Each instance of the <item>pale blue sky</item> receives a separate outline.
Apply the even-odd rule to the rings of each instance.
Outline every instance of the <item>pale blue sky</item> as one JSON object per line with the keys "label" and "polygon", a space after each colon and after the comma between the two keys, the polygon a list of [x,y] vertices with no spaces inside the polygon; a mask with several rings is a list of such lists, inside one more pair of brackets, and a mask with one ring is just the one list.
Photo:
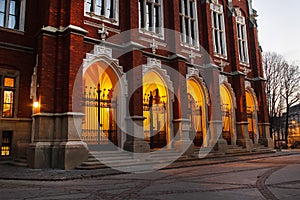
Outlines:
{"label": "pale blue sky", "polygon": [[281,54],[286,57],[289,62],[296,61],[300,63],[300,0],[253,0],[253,7],[258,13],[258,20],[259,40],[264,52],[265,51],[274,51]]}

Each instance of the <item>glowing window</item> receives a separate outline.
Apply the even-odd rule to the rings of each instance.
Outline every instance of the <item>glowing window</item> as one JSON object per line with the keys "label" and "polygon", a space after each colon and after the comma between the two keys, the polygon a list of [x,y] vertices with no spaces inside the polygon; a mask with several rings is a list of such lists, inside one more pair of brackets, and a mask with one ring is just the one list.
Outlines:
{"label": "glowing window", "polygon": [[2,133],[2,137],[1,152],[1,156],[10,156],[11,154],[12,137],[12,132],[10,131],[5,131]]}
{"label": "glowing window", "polygon": [[15,85],[15,79],[13,78],[4,78],[4,87],[14,87]]}
{"label": "glowing window", "polygon": [[13,118],[15,115],[16,96],[17,88],[16,88],[18,77],[18,72],[10,70],[2,69],[0,67],[0,117],[5,118]]}

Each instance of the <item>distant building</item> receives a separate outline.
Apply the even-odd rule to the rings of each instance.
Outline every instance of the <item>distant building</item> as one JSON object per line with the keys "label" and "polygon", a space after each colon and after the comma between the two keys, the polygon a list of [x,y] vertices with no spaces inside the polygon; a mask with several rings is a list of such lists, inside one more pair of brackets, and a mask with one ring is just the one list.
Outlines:
{"label": "distant building", "polygon": [[[289,111],[288,124],[288,147],[300,147],[300,104],[297,104],[297,105],[290,107]],[[275,140],[285,140],[285,135],[286,135],[285,131],[286,123],[286,113],[283,113],[282,117],[275,118],[276,121],[274,122],[273,129],[275,129],[274,134],[273,132]],[[276,143],[276,147],[280,146]]]}
{"label": "distant building", "polygon": [[[190,155],[195,146],[210,147],[214,146],[216,151],[225,152],[227,145],[240,145],[251,151],[253,144],[261,144],[272,148],[273,142],[270,138],[266,95],[261,60],[261,51],[257,36],[256,12],[252,7],[252,0],[168,0],[133,0],[129,1],[109,0],[42,0],[2,0],[0,4],[0,115],[0,135],[1,159],[12,159],[25,157],[31,168],[55,168],[72,169],[88,158],[87,145],[106,145],[110,142],[121,148],[136,152],[144,152],[162,147],[175,148],[182,152],[184,144],[190,142],[190,146],[184,154]],[[109,40],[130,29],[137,30],[116,45]],[[125,125],[126,131],[119,126],[129,119],[141,126]],[[136,70],[131,74],[125,74],[137,66],[142,66],[144,70]],[[138,139],[125,133],[144,135],[144,139]],[[129,52],[116,58],[114,56],[131,48]],[[180,34],[169,35],[166,29],[175,31]],[[201,45],[211,58],[206,60]],[[79,89],[74,89],[79,73]],[[176,70],[177,74],[172,73],[168,68]],[[173,51],[166,49],[173,45]],[[179,78],[184,76],[184,82]],[[81,102],[75,105],[77,99]],[[105,40],[105,45],[100,45]]]}

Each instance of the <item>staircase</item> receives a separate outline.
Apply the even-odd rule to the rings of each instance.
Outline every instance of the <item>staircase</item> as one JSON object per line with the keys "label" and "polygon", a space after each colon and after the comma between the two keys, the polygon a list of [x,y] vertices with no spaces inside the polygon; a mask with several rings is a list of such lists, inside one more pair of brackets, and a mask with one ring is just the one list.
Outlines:
{"label": "staircase", "polygon": [[226,154],[244,154],[250,152],[246,150],[247,149],[237,145],[227,145],[227,149]]}
{"label": "staircase", "polygon": [[200,158],[209,158],[218,157],[224,155],[224,153],[214,151],[211,147],[194,147],[194,152],[193,157]]}
{"label": "staircase", "polygon": [[91,151],[89,154],[88,160],[82,163],[76,169],[88,170],[91,169],[100,169],[109,167],[111,168],[115,168],[119,170],[130,171],[135,171],[152,170],[167,165],[181,157],[180,153],[174,149],[161,149],[159,150],[154,150],[147,154],[141,159],[133,158],[133,154],[129,152],[125,151],[118,150],[112,151]]}
{"label": "staircase", "polygon": [[28,167],[27,158],[25,157],[20,157],[22,158],[17,158],[10,162],[8,163],[11,165],[19,167]]}
{"label": "staircase", "polygon": [[263,146],[265,145],[258,144],[254,144],[253,147],[252,152],[263,153],[274,153],[275,151],[275,150],[268,147]]}

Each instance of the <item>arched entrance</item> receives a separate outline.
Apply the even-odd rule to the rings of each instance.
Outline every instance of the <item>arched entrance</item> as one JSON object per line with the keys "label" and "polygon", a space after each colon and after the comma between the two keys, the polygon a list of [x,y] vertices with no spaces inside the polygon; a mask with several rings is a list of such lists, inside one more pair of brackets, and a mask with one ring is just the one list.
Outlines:
{"label": "arched entrance", "polygon": [[188,114],[191,121],[191,122],[190,138],[193,139],[194,145],[194,146],[201,147],[206,140],[207,140],[206,135],[206,109],[205,96],[203,90],[197,81],[191,78],[187,82],[188,104]]}
{"label": "arched entrance", "polygon": [[83,75],[84,113],[85,115],[83,119],[82,128],[82,140],[89,145],[107,145],[112,143],[120,146],[120,136],[118,133],[117,120],[118,100],[120,89],[117,83],[119,79],[117,75],[114,71],[106,62],[99,61],[94,63],[85,70]]}
{"label": "arched entrance", "polygon": [[228,145],[234,145],[236,144],[236,140],[235,127],[234,128],[235,122],[234,104],[233,99],[231,93],[228,87],[227,87],[224,83],[220,85],[220,96],[221,100],[222,120],[223,124],[222,129],[222,135],[225,140],[226,140]]}
{"label": "arched entrance", "polygon": [[246,100],[247,114],[248,128],[249,138],[252,140],[253,144],[258,144],[259,134],[258,135],[257,114],[257,108],[256,99],[253,93],[250,89],[246,89]]}
{"label": "arched entrance", "polygon": [[167,146],[167,139],[169,132],[168,117],[169,119],[169,99],[168,90],[165,83],[161,77],[157,72],[153,71],[149,71],[144,75],[143,80],[143,116],[145,117],[144,124],[144,132],[145,140],[149,142],[151,149],[156,148],[161,148]]}

